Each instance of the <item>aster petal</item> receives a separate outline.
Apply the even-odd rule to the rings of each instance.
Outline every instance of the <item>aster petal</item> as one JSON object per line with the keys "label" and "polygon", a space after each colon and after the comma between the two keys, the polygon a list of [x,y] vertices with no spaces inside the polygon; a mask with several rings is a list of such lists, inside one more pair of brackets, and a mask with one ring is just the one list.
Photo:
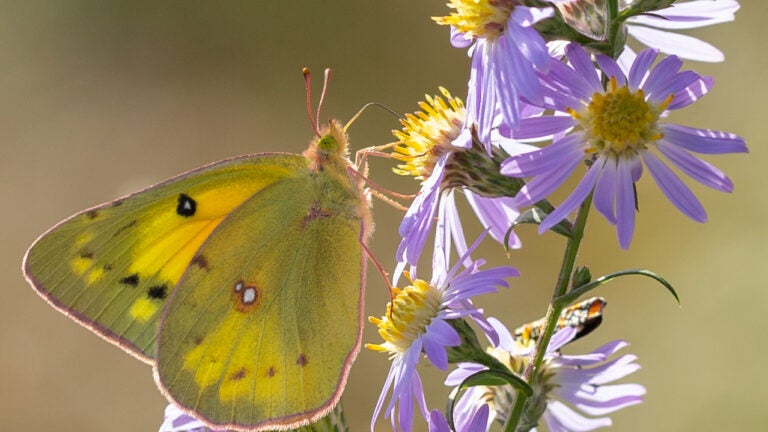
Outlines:
{"label": "aster petal", "polygon": [[533,67],[525,57],[516,44],[511,42],[505,34],[495,44],[498,48],[493,59],[496,84],[502,111],[506,120],[514,125],[519,121],[521,106],[519,96],[526,98],[530,102],[538,105],[542,103],[541,86]]}
{"label": "aster petal", "polygon": [[680,3],[676,3],[671,7],[655,11],[651,14],[632,17],[627,20],[628,23],[635,23],[665,29],[687,29],[696,28],[733,21],[735,12],[740,8],[739,3],[734,0],[696,0]]}
{"label": "aster petal", "polygon": [[[564,366],[590,366],[604,361],[608,357],[602,353],[592,352],[587,354],[571,355],[562,355],[553,361],[559,365]],[[584,377],[585,372],[579,371],[577,377]],[[563,371],[563,376],[568,377],[567,373]],[[563,380],[567,382],[567,378]]]}
{"label": "aster petal", "polygon": [[498,336],[498,343],[494,346],[509,352],[513,352],[515,348],[516,344],[514,338],[504,324],[494,317],[489,317],[487,320],[488,322],[493,328],[495,332]]}
{"label": "aster petal", "polygon": [[594,207],[614,226],[617,222],[615,211],[616,187],[617,181],[616,176],[617,166],[616,159],[601,157],[595,161],[594,165],[600,165],[601,169],[600,176],[598,177],[594,191]]}
{"label": "aster petal", "polygon": [[668,84],[676,75],[683,63],[677,56],[667,56],[657,63],[650,72],[648,77],[642,87],[646,94],[649,95],[653,94],[660,88],[662,88]]}
{"label": "aster petal", "polygon": [[714,189],[729,193],[733,191],[734,186],[732,182],[722,171],[710,164],[692,155],[686,151],[678,147],[663,141],[657,143],[657,147],[662,154],[671,162],[683,172],[695,180]]}
{"label": "aster petal", "polygon": [[491,127],[497,102],[496,85],[491,65],[488,60],[492,54],[491,46],[486,39],[480,39],[473,46],[473,51],[466,109],[466,125],[477,124],[477,134],[481,142],[489,143]]}
{"label": "aster petal", "polygon": [[[627,45],[625,45],[623,50],[617,59],[617,63],[625,74],[628,74],[637,57],[637,53],[633,49]],[[636,89],[637,87],[632,88]]]}
{"label": "aster petal", "polygon": [[[450,262],[451,247],[452,243],[455,243],[457,253],[461,256],[465,255],[468,250],[459,214],[455,202],[455,192],[453,189],[443,193],[438,208],[438,213],[435,237],[434,254],[443,254],[443,263]],[[472,266],[472,260],[468,255],[462,262],[465,267]],[[433,262],[433,269],[444,268],[437,265]]]}
{"label": "aster petal", "polygon": [[[456,432],[473,432],[473,430],[468,428],[475,418],[478,408],[486,403],[482,400],[483,394],[483,390],[478,387],[474,387],[467,389],[463,396],[459,398],[453,410],[454,424],[456,428]],[[487,429],[484,427],[478,430],[483,431]]]}
{"label": "aster petal", "polygon": [[614,78],[618,86],[621,87],[626,85],[627,78],[625,73],[616,61],[609,57],[604,55],[597,55],[596,58],[598,64],[601,70],[606,74],[608,78]]}
{"label": "aster petal", "polygon": [[686,107],[700,99],[707,94],[714,84],[714,79],[711,77],[701,77],[686,88],[676,92],[672,101],[667,108],[669,110],[676,110]]}
{"label": "aster petal", "polygon": [[655,89],[654,91],[648,93],[647,100],[654,103],[661,103],[667,99],[671,94],[674,100],[678,93],[687,94],[687,90],[692,86],[696,85],[700,88],[703,81],[700,75],[692,71],[682,71],[682,72],[675,74],[669,81]]}
{"label": "aster petal", "polygon": [[[503,244],[508,230],[511,224],[519,215],[517,209],[511,205],[512,198],[508,197],[489,198],[480,196],[468,190],[464,190],[465,197],[469,203],[478,219],[484,228],[488,229],[492,238],[498,242]],[[517,248],[521,247],[521,243],[516,234],[510,233],[509,240],[506,246],[510,248]]]}
{"label": "aster petal", "polygon": [[602,167],[597,164],[593,164],[587,171],[585,175],[571,194],[553,211],[543,220],[538,229],[538,233],[542,233],[550,229],[564,219],[582,203],[592,191],[599,175]]}
{"label": "aster petal", "polygon": [[[556,59],[550,60],[550,71],[545,80],[552,83],[567,89],[566,94],[574,96],[583,101],[588,101],[595,92],[603,92],[602,86],[596,90],[591,84],[589,79],[579,74],[570,67]],[[567,107],[578,108],[571,105],[564,105],[560,104],[559,108],[564,112]],[[555,99],[555,103],[559,102]]]}
{"label": "aster petal", "polygon": [[[470,255],[479,245],[485,237],[488,231],[483,231],[462,256],[459,259],[457,263],[452,266],[444,276],[444,278],[439,278],[435,279],[434,276],[432,281],[434,286],[443,286],[448,281],[453,281],[458,278],[456,275],[459,274],[461,275],[467,272],[473,272],[477,270],[475,269],[485,261],[479,260],[475,262],[463,272],[460,273],[461,267],[461,263],[464,263],[468,259]],[[436,272],[436,274],[443,273],[441,272]]]}
{"label": "aster petal", "polygon": [[478,295],[497,292],[497,287],[501,287],[508,288],[508,284],[505,278],[519,276],[519,271],[513,267],[504,266],[484,270],[464,277],[458,277],[452,280],[443,297],[444,304],[449,304],[453,302],[471,298]]}
{"label": "aster petal", "polygon": [[554,16],[554,10],[551,8],[536,8],[521,6],[517,6],[513,10],[507,23],[506,34],[511,35],[511,39],[528,61],[538,70],[545,72],[548,70],[550,56],[545,42],[541,35],[537,32],[533,25],[543,20]]}
{"label": "aster petal", "polygon": [[489,369],[487,367],[476,363],[463,362],[457,364],[458,367],[449,373],[445,380],[445,385],[450,386],[455,386],[459,385],[470,376],[478,372]]}
{"label": "aster petal", "polygon": [[442,412],[438,410],[431,410],[429,417],[429,432],[451,432],[449,425]]}
{"label": "aster petal", "polygon": [[426,334],[423,338],[423,345],[424,351],[431,362],[440,370],[447,370],[448,362],[446,347],[451,346],[451,347],[461,345],[461,338],[454,328],[444,321],[440,319],[433,319],[425,329]]}
{"label": "aster petal", "polygon": [[665,53],[678,56],[690,60],[712,62],[720,62],[724,60],[723,52],[712,45],[699,39],[689,36],[637,25],[628,25],[627,30],[629,34],[642,43],[646,45],[655,47]]}
{"label": "aster petal", "polygon": [[668,199],[685,215],[698,222],[705,222],[707,218],[706,213],[702,205],[685,184],[657,157],[649,151],[645,151],[640,154],[643,159],[656,183]]}
{"label": "aster petal", "polygon": [[590,87],[593,92],[603,92],[603,87],[600,81],[600,78],[589,54],[578,44],[573,43],[566,46],[566,55],[574,70],[579,76],[583,77]]}
{"label": "aster petal", "polygon": [[577,333],[576,329],[572,327],[566,327],[553,334],[547,347],[547,353],[550,354],[555,352],[574,339]]}
{"label": "aster petal", "polygon": [[372,432],[375,430],[375,424],[378,417],[385,401],[390,388],[391,388],[394,383],[395,378],[398,374],[398,369],[401,363],[395,359],[390,366],[390,369],[385,380],[382,390],[376,404],[372,418],[370,426]]}
{"label": "aster petal", "polygon": [[634,362],[637,360],[637,356],[631,354],[627,354],[616,358],[599,366],[593,368],[590,372],[594,375],[590,382],[591,384],[602,385],[618,380],[640,369],[640,365]]}
{"label": "aster petal", "polygon": [[548,173],[554,171],[560,167],[570,163],[574,160],[581,161],[584,157],[584,145],[581,134],[575,133],[556,141],[540,150],[519,154],[511,157],[502,162],[500,170],[501,174],[513,177],[530,177]]}
{"label": "aster petal", "polygon": [[516,196],[512,204],[520,207],[538,202],[546,197],[561,185],[583,161],[582,155],[578,155],[578,158],[574,157],[555,168],[552,171],[535,177],[522,188]]}
{"label": "aster petal", "polygon": [[164,413],[164,421],[160,427],[158,432],[212,432],[201,421],[189,415],[173,404],[168,404]]}
{"label": "aster petal", "polygon": [[628,77],[629,81],[630,89],[634,91],[640,88],[643,84],[651,66],[658,55],[658,50],[648,48],[640,52],[640,53],[632,64]]}
{"label": "aster petal", "polygon": [[470,46],[474,42],[473,38],[455,28],[456,27],[450,26],[450,42],[453,47],[460,48],[465,48]]}
{"label": "aster petal", "polygon": [[504,125],[500,126],[499,131],[501,135],[509,138],[520,139],[545,138],[565,131],[577,124],[573,117],[569,116],[560,115],[558,116],[548,116],[534,117],[521,119],[517,129],[512,129]]}
{"label": "aster petal", "polygon": [[476,412],[472,420],[468,426],[465,430],[468,431],[475,432],[487,430],[489,414],[489,407],[487,404],[483,404]]}
{"label": "aster petal", "polygon": [[659,127],[664,136],[664,140],[678,146],[697,153],[706,154],[743,153],[748,152],[744,139],[737,135],[725,132],[712,130],[692,128],[680,125],[664,124]]}
{"label": "aster petal", "polygon": [[625,340],[619,339],[606,343],[591,352],[601,354],[607,357],[611,356],[620,350],[631,345]]}
{"label": "aster petal", "polygon": [[463,317],[467,317],[475,323],[493,346],[498,346],[500,341],[499,336],[495,328],[485,317],[482,310],[475,307],[471,300],[467,299],[458,302],[464,313]]}
{"label": "aster petal", "polygon": [[634,185],[631,172],[631,163],[626,160],[619,160],[617,168],[617,202],[617,231],[620,246],[624,249],[628,248],[631,242],[633,235],[635,220],[635,207],[636,199]]}
{"label": "aster petal", "polygon": [[447,155],[441,158],[436,162],[432,174],[422,185],[420,193],[413,201],[402,221],[399,228],[399,233],[403,238],[398,248],[396,257],[398,261],[416,265],[421,254],[423,247],[432,225],[437,207],[440,192],[439,185],[442,180],[445,164],[447,159]]}
{"label": "aster petal", "polygon": [[585,391],[578,392],[568,396],[566,400],[576,408],[591,416],[599,416],[608,414],[624,408],[642,403],[645,390],[643,386],[636,384],[619,384],[600,387],[590,387],[591,392]]}
{"label": "aster petal", "polygon": [[612,422],[610,418],[587,418],[574,411],[561,402],[554,400],[548,402],[545,414],[545,420],[548,415],[552,417],[556,420],[554,424],[560,426],[560,428],[553,428],[547,420],[547,424],[553,431],[561,431],[582,432],[591,431],[603,427],[611,426]]}

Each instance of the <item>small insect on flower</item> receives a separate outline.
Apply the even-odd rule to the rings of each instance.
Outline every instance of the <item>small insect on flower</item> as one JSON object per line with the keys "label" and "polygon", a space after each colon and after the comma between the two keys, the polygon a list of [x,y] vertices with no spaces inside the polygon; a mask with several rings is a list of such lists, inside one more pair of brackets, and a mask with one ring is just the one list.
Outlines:
{"label": "small insect on flower", "polygon": [[[599,326],[602,321],[602,312],[607,304],[605,300],[601,297],[594,297],[578,303],[567,308],[562,311],[556,325],[556,332],[567,327],[576,329],[576,334],[573,340],[586,336]],[[513,338],[521,348],[531,348],[540,337],[546,324],[546,319],[542,318],[533,322],[525,324],[514,330]]]}
{"label": "small insect on flower", "polygon": [[[520,275],[513,267],[498,267],[480,271],[481,261],[477,261],[462,271],[461,266],[468,262],[469,256],[482,239],[482,235],[461,259],[449,270],[438,254],[434,264],[432,282],[417,279],[412,280],[410,285],[394,291],[394,299],[388,304],[386,313],[380,318],[370,317],[370,321],[378,327],[378,331],[384,342],[380,344],[367,344],[366,348],[376,351],[388,353],[392,363],[372,418],[371,429],[375,429],[375,422],[383,408],[387,395],[392,392],[389,402],[384,410],[386,419],[390,417],[394,430],[410,431],[413,423],[413,406],[415,401],[425,419],[429,416],[419,374],[416,368],[423,351],[433,365],[444,371],[449,366],[446,348],[460,345],[461,339],[458,333],[447,321],[466,317],[483,322],[482,311],[472,305],[471,298],[477,295],[496,292],[498,287],[508,287],[506,278]],[[489,324],[480,327],[490,328]]]}
{"label": "small insect on flower", "polygon": [[680,179],[655,153],[660,153],[679,170],[702,184],[724,192],[732,192],[733,184],[723,172],[688,152],[711,154],[748,152],[744,138],[729,133],[662,123],[661,119],[670,111],[687,107],[707,93],[713,84],[712,79],[687,70],[679,71],[683,61],[674,56],[666,57],[652,67],[659,52],[647,48],[638,57],[626,76],[614,60],[602,55],[596,56],[596,60],[609,82],[604,87],[588,53],[580,46],[572,44],[565,49],[569,64],[552,61],[552,74],[542,79],[547,83],[553,115],[522,120],[520,130],[507,129],[501,133],[518,138],[556,136],[552,144],[533,152],[512,156],[502,164],[501,173],[513,177],[533,177],[515,198],[513,205],[526,206],[545,198],[562,184],[576,168],[586,162],[589,166],[586,174],[570,196],[541,222],[539,233],[548,230],[570,214],[594,191],[594,207],[611,223],[616,225],[620,247],[627,249],[631,243],[635,223],[636,201],[634,184],[641,178],[644,164],[662,192],[683,214],[698,222],[706,222],[706,212],[696,197]]}
{"label": "small insect on flower", "polygon": [[[612,358],[615,353],[629,344],[624,340],[616,340],[584,355],[566,355],[559,352],[562,347],[577,337],[579,329],[568,326],[553,335],[545,355],[542,368],[532,383],[533,393],[527,404],[519,425],[526,430],[537,427],[542,418],[549,430],[555,432],[588,431],[612,425],[611,419],[605,415],[627,407],[641,403],[646,388],[637,384],[609,384],[632,373],[640,368],[636,361],[636,356],[629,354]],[[454,421],[457,431],[488,431],[494,422],[506,423],[517,395],[511,385],[501,386],[476,386],[467,390],[453,410],[457,415]],[[506,332],[499,347],[488,349],[489,353],[516,373],[522,373],[531,361],[534,352],[532,348],[524,348],[518,343],[508,343],[513,338]],[[460,363],[458,368],[450,373],[445,383],[450,386],[458,385],[470,376],[487,368],[476,363]],[[478,419],[485,419],[482,426],[478,428]],[[504,330],[497,328],[500,333]]]}

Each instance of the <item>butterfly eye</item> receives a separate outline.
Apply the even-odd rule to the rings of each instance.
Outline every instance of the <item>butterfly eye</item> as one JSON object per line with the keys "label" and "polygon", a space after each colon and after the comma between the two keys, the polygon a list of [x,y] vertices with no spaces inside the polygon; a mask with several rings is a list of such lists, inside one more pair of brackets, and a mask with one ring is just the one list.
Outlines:
{"label": "butterfly eye", "polygon": [[337,140],[333,136],[329,135],[324,135],[318,142],[318,148],[322,151],[328,153],[333,153],[338,152],[339,146]]}

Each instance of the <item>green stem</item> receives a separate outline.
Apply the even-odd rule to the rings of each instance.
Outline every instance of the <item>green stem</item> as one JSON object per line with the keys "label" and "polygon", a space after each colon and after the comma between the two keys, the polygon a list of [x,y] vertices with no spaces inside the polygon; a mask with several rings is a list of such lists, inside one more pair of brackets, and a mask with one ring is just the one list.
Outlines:
{"label": "green stem", "polygon": [[[534,358],[525,370],[523,377],[528,383],[532,385],[540,368],[550,340],[555,330],[562,307],[555,300],[566,293],[569,284],[591,206],[592,194],[590,194],[580,206],[573,228],[572,234],[568,241],[564,254],[560,271],[546,316],[546,327],[536,344]],[[522,416],[528,398],[524,394],[518,393],[508,421],[504,428],[505,432],[514,432]]]}

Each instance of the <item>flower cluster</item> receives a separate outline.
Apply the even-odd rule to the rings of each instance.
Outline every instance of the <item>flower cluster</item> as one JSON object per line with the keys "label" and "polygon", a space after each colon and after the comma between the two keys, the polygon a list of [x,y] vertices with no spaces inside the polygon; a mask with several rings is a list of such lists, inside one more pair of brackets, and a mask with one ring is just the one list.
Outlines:
{"label": "flower cluster", "polygon": [[[440,303],[440,284],[414,280],[407,289],[398,290],[384,317],[376,322],[385,343],[368,347],[390,353],[392,366],[373,418],[384,411],[395,430],[411,431],[415,405],[432,431],[485,430],[495,422],[529,431],[543,421],[551,431],[591,430],[611,425],[610,413],[641,402],[646,389],[636,384],[612,384],[639,368],[634,355],[612,356],[629,343],[619,339],[582,356],[561,353],[562,346],[581,334],[575,322],[558,322],[556,312],[593,287],[588,270],[572,270],[588,214],[592,206],[616,229],[619,245],[626,250],[631,245],[640,201],[636,187],[645,169],[667,199],[682,213],[697,222],[707,221],[704,208],[679,173],[711,188],[730,193],[734,185],[722,171],[694,154],[704,155],[748,152],[744,139],[728,132],[685,126],[666,121],[671,114],[698,101],[713,88],[713,79],[683,68],[683,59],[715,62],[724,60],[719,50],[707,43],[674,31],[732,21],[740,5],[732,0],[700,1],[644,0],[629,2],[601,0],[585,1],[449,0],[449,15],[433,18],[438,24],[450,26],[450,44],[467,49],[471,59],[466,106],[441,87],[442,96],[427,97],[420,110],[402,120],[403,129],[393,132],[399,141],[391,157],[401,162],[394,172],[418,178],[422,186],[400,225],[401,244],[396,253],[395,282],[404,273],[414,276],[429,236],[434,235],[433,272],[456,252],[465,274],[483,279],[466,245],[464,230],[456,209],[455,194],[465,195],[482,227],[507,248],[522,246],[513,229],[519,223],[537,223],[540,233],[553,230],[569,239],[561,275],[547,318],[535,326],[536,338],[526,345],[514,340],[498,320],[481,318],[482,311],[471,306],[468,294],[462,303]],[[448,419],[440,410],[430,410],[415,367],[423,353],[438,368],[445,371],[449,362],[458,364],[445,383],[467,391],[454,403]],[[471,340],[456,335],[456,321],[469,316],[478,323],[492,345],[484,356],[473,350]],[[487,372],[514,377],[508,385],[465,384]],[[572,192],[558,205],[549,204],[549,198],[576,174],[581,177]],[[637,53],[626,44],[628,35],[649,47]],[[486,289],[504,284],[495,278]],[[392,393],[385,408],[385,395]]]}
{"label": "flower cluster", "polygon": [[[411,432],[419,414],[433,432],[486,431],[496,422],[508,430],[534,430],[544,423],[549,431],[589,431],[611,425],[610,413],[642,402],[646,389],[639,384],[616,383],[640,368],[633,354],[616,355],[629,344],[619,339],[584,354],[565,354],[566,344],[594,329],[602,320],[603,300],[569,307],[580,296],[615,277],[633,273],[651,276],[677,295],[664,279],[648,270],[630,270],[593,279],[587,267],[574,266],[591,207],[615,227],[620,248],[630,248],[640,201],[636,187],[645,170],[671,204],[695,222],[706,222],[706,211],[680,174],[713,189],[729,193],[735,188],[728,176],[698,155],[748,152],[744,139],[728,132],[680,125],[667,120],[676,111],[689,107],[713,89],[714,79],[683,68],[683,59],[713,62],[723,61],[723,53],[708,43],[675,31],[732,21],[740,3],[732,0],[448,0],[449,13],[433,20],[450,28],[450,44],[467,51],[471,59],[465,103],[445,89],[419,103],[419,110],[402,118],[390,156],[396,162],[395,173],[417,179],[421,187],[401,221],[393,275],[395,286],[405,275],[406,287],[392,289],[390,302],[381,318],[370,318],[384,342],[366,345],[367,349],[387,354],[391,364],[371,421],[371,431],[382,416],[398,431]],[[561,270],[545,317],[511,334],[500,320],[486,316],[473,298],[509,286],[507,279],[519,275],[514,267],[483,268],[484,261],[473,256],[486,234],[506,249],[523,247],[514,227],[526,223],[539,224],[539,233],[554,231],[567,239]],[[426,363],[448,373],[445,383],[456,390],[445,413],[431,408],[418,369]],[[459,217],[456,195],[464,196],[484,234],[468,247],[463,222]],[[195,431],[205,426],[170,405],[161,432]],[[573,177],[580,177],[572,191],[556,206],[548,200]],[[420,262],[430,259],[432,276],[429,282],[421,278]],[[630,37],[647,47],[637,53],[626,43]],[[433,249],[424,254],[431,237]]]}

